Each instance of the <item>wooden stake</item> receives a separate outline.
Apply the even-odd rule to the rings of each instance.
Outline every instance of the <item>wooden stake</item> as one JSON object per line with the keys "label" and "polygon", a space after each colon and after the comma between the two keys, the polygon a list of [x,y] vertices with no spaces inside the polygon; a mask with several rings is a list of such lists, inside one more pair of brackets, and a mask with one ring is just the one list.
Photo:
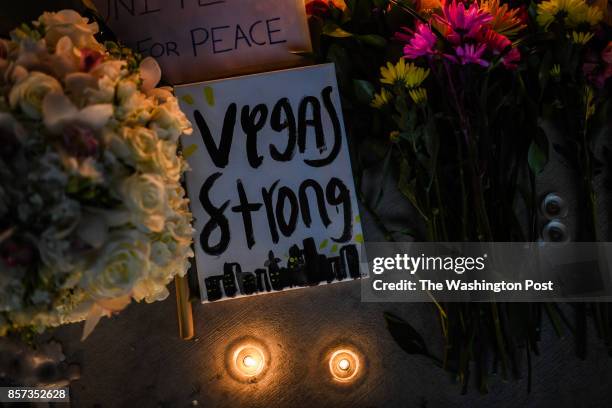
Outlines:
{"label": "wooden stake", "polygon": [[192,308],[190,301],[190,294],[187,276],[181,277],[176,276],[175,279],[176,296],[177,304],[177,312],[179,332],[179,336],[184,340],[191,340],[194,336],[194,330]]}

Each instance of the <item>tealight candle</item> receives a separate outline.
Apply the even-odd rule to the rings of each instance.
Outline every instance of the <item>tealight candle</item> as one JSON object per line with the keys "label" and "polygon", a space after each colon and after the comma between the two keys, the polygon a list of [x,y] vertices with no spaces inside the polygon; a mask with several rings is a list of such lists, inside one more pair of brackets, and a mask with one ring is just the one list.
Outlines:
{"label": "tealight candle", "polygon": [[351,350],[347,349],[339,349],[332,353],[329,360],[329,366],[330,372],[334,380],[341,382],[349,382],[355,379],[359,372],[360,366],[359,358],[357,354]]}
{"label": "tealight candle", "polygon": [[237,372],[246,377],[255,377],[263,371],[265,364],[265,359],[263,351],[259,347],[251,345],[246,345],[237,348],[234,352],[234,356],[233,360]]}

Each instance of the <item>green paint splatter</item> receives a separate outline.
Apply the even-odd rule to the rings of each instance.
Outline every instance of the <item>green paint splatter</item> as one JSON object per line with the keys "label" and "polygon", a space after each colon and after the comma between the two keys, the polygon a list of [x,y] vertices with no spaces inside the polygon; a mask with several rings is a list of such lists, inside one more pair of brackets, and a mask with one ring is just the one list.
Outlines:
{"label": "green paint splatter", "polygon": [[183,96],[182,95],[181,100],[182,100],[186,103],[190,105],[193,105],[194,103],[194,99],[191,95],[187,94]]}
{"label": "green paint splatter", "polygon": [[359,243],[363,243],[364,242],[364,238],[362,234],[357,234],[354,239],[355,241],[355,242]]}
{"label": "green paint splatter", "polygon": [[189,146],[188,146],[184,149],[183,150],[183,157],[186,159],[193,155],[197,150],[198,148],[198,146],[194,144],[193,144]]}
{"label": "green paint splatter", "polygon": [[214,91],[212,87],[208,86],[207,85],[204,89],[204,94],[207,102],[209,106],[214,107],[215,105],[215,100]]}
{"label": "green paint splatter", "polygon": [[355,222],[358,223],[362,222],[361,221],[360,215],[357,215],[355,218]]}
{"label": "green paint splatter", "polygon": [[334,244],[331,249],[331,253],[336,253],[338,250],[338,245],[336,244]]}
{"label": "green paint splatter", "polygon": [[323,249],[327,247],[329,242],[329,240],[328,239],[324,239],[326,240],[322,241],[319,247],[319,249]]}

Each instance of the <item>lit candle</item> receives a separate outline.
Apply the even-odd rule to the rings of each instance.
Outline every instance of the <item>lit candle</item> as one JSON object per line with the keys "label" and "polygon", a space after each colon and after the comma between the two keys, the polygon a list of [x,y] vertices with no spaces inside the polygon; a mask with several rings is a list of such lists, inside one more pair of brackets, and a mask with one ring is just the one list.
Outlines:
{"label": "lit candle", "polygon": [[251,345],[245,345],[237,348],[234,352],[234,364],[238,373],[245,377],[252,377],[256,376],[262,372],[265,366],[265,359],[263,351],[259,347]]}
{"label": "lit candle", "polygon": [[350,361],[347,359],[341,359],[338,363],[338,367],[340,370],[347,371],[350,367]]}
{"label": "lit candle", "polygon": [[330,372],[334,380],[341,382],[349,382],[354,380],[359,373],[360,365],[359,358],[357,354],[351,350],[345,349],[339,349],[332,353],[329,360],[329,364]]}

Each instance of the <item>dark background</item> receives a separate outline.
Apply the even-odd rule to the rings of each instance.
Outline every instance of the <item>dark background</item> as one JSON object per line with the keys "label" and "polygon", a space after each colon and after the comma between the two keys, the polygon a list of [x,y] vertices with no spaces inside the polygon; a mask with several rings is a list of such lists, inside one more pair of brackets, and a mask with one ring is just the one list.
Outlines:
{"label": "dark background", "polygon": [[[81,364],[82,378],[71,385],[74,407],[456,407],[609,407],[612,403],[612,361],[589,321],[588,352],[586,361],[575,356],[573,339],[569,331],[560,339],[545,321],[540,344],[540,355],[533,358],[532,391],[528,394],[526,370],[522,379],[505,381],[499,376],[491,376],[489,393],[482,396],[473,385],[466,395],[460,395],[461,390],[451,376],[423,357],[406,355],[392,340],[385,327],[383,311],[391,311],[407,320],[423,335],[434,354],[441,355],[443,351],[442,336],[433,306],[429,304],[361,304],[359,281],[207,305],[194,304],[195,339],[187,342],[178,338],[174,293],[166,301],[150,305],[134,304],[115,318],[103,319],[88,340],[79,341],[83,325],[73,325],[50,332],[45,337],[55,339],[62,343],[68,362]],[[232,379],[224,368],[225,348],[234,340],[247,335],[258,337],[269,347],[272,357],[271,366],[265,377],[257,384],[241,384]],[[323,356],[334,344],[350,343],[367,357],[364,380],[352,387],[339,387],[330,380]],[[20,22],[36,18],[42,9],[59,9],[75,3],[70,1],[22,1],[4,3],[0,8],[0,31],[3,35]],[[573,204],[566,171],[560,163],[554,163],[540,181],[540,191],[559,191],[570,203],[570,230]],[[406,201],[401,196],[387,193],[380,207],[390,225],[410,225],[411,215]],[[362,210],[365,238],[370,241],[382,241],[383,237],[368,214]],[[375,191],[379,182],[379,174],[369,174],[365,184]],[[389,179],[389,191],[393,190],[393,181]]]}

